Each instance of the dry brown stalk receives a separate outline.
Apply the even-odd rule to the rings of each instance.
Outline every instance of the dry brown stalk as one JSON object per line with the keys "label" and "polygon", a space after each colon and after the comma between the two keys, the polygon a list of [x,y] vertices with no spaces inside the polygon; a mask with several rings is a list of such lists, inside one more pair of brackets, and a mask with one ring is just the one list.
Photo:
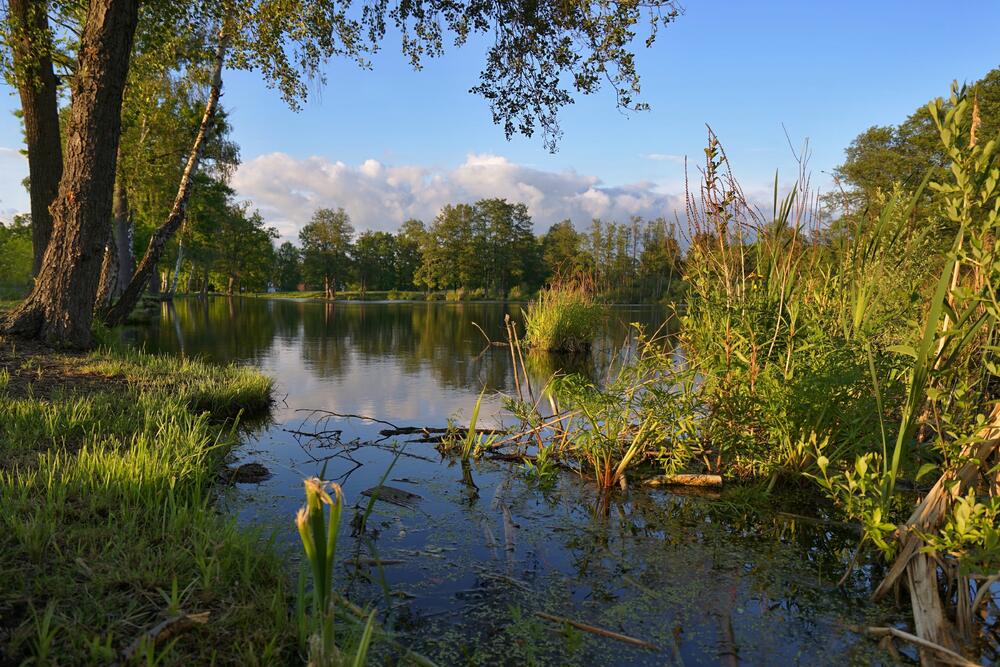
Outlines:
{"label": "dry brown stalk", "polygon": [[934,652],[944,664],[957,665],[964,667],[978,667],[978,664],[951,650],[922,638],[893,627],[869,627],[864,630],[866,634],[874,638],[892,636],[911,643],[926,650]]}
{"label": "dry brown stalk", "polygon": [[589,633],[619,641],[652,651],[660,651],[659,647],[651,643],[622,634],[563,617],[543,612],[536,612],[536,616],[543,619],[558,623],[565,624]]}

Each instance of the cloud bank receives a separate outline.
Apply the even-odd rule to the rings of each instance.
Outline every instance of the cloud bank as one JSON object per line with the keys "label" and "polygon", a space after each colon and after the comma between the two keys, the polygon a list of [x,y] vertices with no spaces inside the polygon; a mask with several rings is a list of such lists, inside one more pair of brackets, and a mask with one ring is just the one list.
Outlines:
{"label": "cloud bank", "polygon": [[241,165],[231,183],[240,196],[250,201],[279,232],[282,240],[296,240],[298,232],[318,207],[345,208],[357,230],[395,231],[406,218],[418,218],[429,224],[443,205],[449,203],[472,202],[485,197],[499,197],[526,204],[539,232],[568,217],[582,230],[594,218],[623,221],[636,214],[645,217],[668,216],[684,208],[681,195],[662,193],[651,181],[615,187],[603,185],[598,177],[570,171],[551,172],[520,165],[493,154],[470,154],[459,167],[449,170],[416,165],[392,166],[370,159],[357,167],[319,157],[298,159],[281,152],[259,156]]}

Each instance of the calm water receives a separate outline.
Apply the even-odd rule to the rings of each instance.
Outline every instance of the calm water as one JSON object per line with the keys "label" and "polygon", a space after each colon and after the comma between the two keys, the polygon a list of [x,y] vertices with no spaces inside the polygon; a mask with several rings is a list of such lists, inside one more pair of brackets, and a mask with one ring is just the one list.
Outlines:
{"label": "calm water", "polygon": [[[896,612],[867,604],[869,566],[841,588],[836,587],[857,537],[793,515],[810,511],[793,505],[789,513],[755,514],[730,497],[721,501],[636,489],[615,496],[609,507],[598,507],[591,484],[567,473],[551,489],[538,489],[516,463],[481,462],[468,465],[442,457],[430,444],[406,443],[385,483],[421,496],[413,509],[377,502],[364,535],[352,536],[350,521],[368,502],[361,492],[379,484],[406,438],[390,441],[378,434],[386,425],[329,413],[371,416],[399,426],[445,426],[450,416],[464,424],[483,386],[490,397],[482,412],[495,420],[500,414],[498,392],[513,392],[509,351],[487,345],[475,322],[494,340],[502,339],[504,313],[518,314],[521,306],[495,304],[393,303],[358,304],[218,298],[178,300],[152,325],[124,330],[125,341],[151,350],[253,364],[277,379],[279,400],[271,424],[250,437],[238,454],[241,461],[262,461],[274,475],[259,485],[241,485],[223,501],[242,521],[274,529],[288,549],[289,572],[298,572],[298,538],[291,519],[302,500],[301,479],[321,472],[342,483],[348,503],[337,582],[357,603],[379,606],[383,625],[398,630],[402,642],[444,664],[685,664],[866,664],[883,661],[872,643],[853,634],[847,626],[893,622]],[[613,308],[592,359],[535,361],[531,371],[540,377],[564,367],[598,376],[610,355],[627,340],[630,321],[655,328],[664,323],[665,311],[649,307]],[[569,629],[534,616],[540,610],[629,635],[657,646],[653,651]]]}

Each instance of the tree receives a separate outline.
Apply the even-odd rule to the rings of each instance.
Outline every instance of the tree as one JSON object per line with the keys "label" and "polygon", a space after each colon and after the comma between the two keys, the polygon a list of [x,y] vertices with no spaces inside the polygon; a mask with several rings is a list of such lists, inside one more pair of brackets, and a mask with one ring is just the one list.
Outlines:
{"label": "tree", "polygon": [[503,199],[484,199],[476,203],[475,210],[478,221],[477,229],[484,237],[477,245],[477,254],[486,270],[482,287],[501,297],[505,297],[509,289],[524,278],[534,257],[535,238],[533,234],[533,224],[524,203],[512,204]]}
{"label": "tree", "polygon": [[359,235],[354,245],[353,257],[356,273],[363,295],[368,289],[383,290],[391,289],[397,286],[397,273],[396,269],[397,257],[396,237],[388,232],[380,231],[367,231]]}
{"label": "tree", "polygon": [[226,278],[227,285],[226,294],[240,293],[246,289],[261,291],[267,288],[271,275],[271,268],[274,263],[274,252],[272,239],[277,237],[277,232],[272,228],[265,227],[263,219],[257,210],[248,214],[247,205],[230,205],[226,215],[222,218],[218,236],[216,270]]}
{"label": "tree", "polygon": [[138,11],[138,0],[91,0],[80,41],[79,56],[67,125],[63,167],[58,194],[49,209],[52,214],[53,230],[32,290],[20,306],[7,317],[5,330],[20,337],[37,338],[51,344],[85,348],[91,341],[90,329],[110,217],[120,129],[120,109]]}
{"label": "tree", "polygon": [[431,289],[478,288],[481,268],[475,245],[476,209],[470,204],[444,205],[425,237],[421,253],[422,263],[417,275],[417,281]]}
{"label": "tree", "polygon": [[[876,191],[891,192],[895,183],[912,190],[920,184],[930,168],[933,178],[940,180],[947,176],[944,172],[951,160],[941,145],[938,131],[926,107],[920,107],[898,126],[872,126],[857,136],[845,151],[845,162],[834,169],[834,174],[844,189],[844,193],[832,193],[827,198],[828,204],[834,206],[846,204],[849,209],[865,205]],[[969,88],[978,106],[980,123],[978,132],[985,137],[994,137],[1000,134],[1000,68],[991,71]]]}
{"label": "tree", "polygon": [[585,236],[576,231],[571,221],[567,219],[551,226],[542,239],[542,256],[547,276],[557,275],[573,276],[592,270],[593,259],[584,248]]}
{"label": "tree", "polygon": [[48,209],[57,196],[63,167],[58,110],[58,80],[54,72],[52,60],[53,43],[48,17],[48,3],[28,0],[8,0],[9,26],[13,66],[9,75],[19,92],[28,156],[33,256],[32,275],[36,275],[41,267],[43,255],[52,233],[52,217]]}
{"label": "tree", "polygon": [[661,217],[648,222],[643,232],[642,248],[638,268],[641,293],[639,298],[648,297],[653,300],[658,300],[669,293],[674,283],[680,279],[681,271],[681,250],[673,227]]}
{"label": "tree", "polygon": [[[572,101],[572,92],[591,94],[605,81],[613,87],[618,107],[641,110],[646,106],[635,99],[640,87],[631,46],[638,24],[645,19],[646,45],[653,43],[659,28],[679,15],[673,0],[652,0],[648,2],[490,3],[436,0],[365,3],[361,8],[318,0],[293,0],[276,4],[259,0],[237,0],[222,3],[143,3],[143,33],[160,34],[179,23],[221,26],[217,53],[229,53],[228,64],[235,69],[259,69],[294,108],[305,95],[307,81],[318,74],[321,62],[336,55],[366,63],[365,55],[381,47],[390,24],[401,34],[404,52],[416,68],[424,58],[442,53],[447,30],[459,46],[475,33],[494,35],[479,82],[472,90],[484,97],[508,136],[516,132],[531,136],[540,127],[546,145],[553,149],[559,133],[557,112]],[[51,207],[54,230],[34,287],[25,302],[8,317],[3,328],[12,334],[75,346],[90,344],[90,327],[108,233],[121,123],[121,102],[140,10],[138,0],[90,0],[80,36],[59,193]],[[191,169],[185,169],[172,210],[136,272],[121,302],[108,314],[117,317],[145,282],[165,241],[179,226],[190,187]],[[28,53],[44,53],[45,31],[26,30],[9,12],[2,33],[5,48],[21,38]],[[189,155],[189,166],[197,167],[198,138]],[[211,94],[205,110],[208,117],[213,106]]]}
{"label": "tree", "polygon": [[301,253],[291,242],[285,241],[278,249],[275,255],[274,270],[274,277],[273,281],[278,289],[284,291],[295,291],[302,279]]}
{"label": "tree", "polygon": [[416,277],[422,263],[422,250],[427,232],[422,221],[413,219],[409,219],[403,223],[396,235],[397,260],[396,269],[396,287],[408,290],[417,288],[417,282]]}
{"label": "tree", "polygon": [[344,283],[350,275],[351,265],[350,256],[354,231],[347,213],[341,208],[336,210],[321,208],[315,212],[310,222],[301,229],[299,237],[302,246],[303,270],[305,277],[314,284],[323,284],[325,298],[335,299],[338,280]]}
{"label": "tree", "polygon": [[197,274],[201,294],[207,293],[210,281],[210,274],[214,270],[221,251],[220,244],[224,224],[231,214],[235,192],[226,182],[203,173],[197,176],[188,210],[184,242],[187,256],[191,263],[191,274]]}

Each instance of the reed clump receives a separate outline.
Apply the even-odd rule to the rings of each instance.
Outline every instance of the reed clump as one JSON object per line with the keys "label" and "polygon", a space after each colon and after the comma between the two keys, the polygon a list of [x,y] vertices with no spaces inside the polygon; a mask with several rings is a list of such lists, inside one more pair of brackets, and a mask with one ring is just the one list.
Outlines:
{"label": "reed clump", "polygon": [[585,278],[571,279],[557,279],[539,292],[537,298],[529,304],[524,312],[525,324],[525,344],[534,350],[571,353],[589,351],[605,315],[605,308],[596,301],[592,285]]}

